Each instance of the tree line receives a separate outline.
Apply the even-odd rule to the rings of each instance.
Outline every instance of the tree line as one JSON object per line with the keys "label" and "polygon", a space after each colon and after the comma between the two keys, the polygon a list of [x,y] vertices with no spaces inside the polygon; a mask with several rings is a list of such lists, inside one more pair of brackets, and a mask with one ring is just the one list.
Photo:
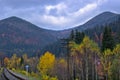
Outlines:
{"label": "tree line", "polygon": [[10,69],[14,69],[13,68],[16,70],[18,69],[26,71],[25,70],[25,65],[29,65],[30,66],[29,71],[30,75],[34,73],[33,77],[34,76],[36,75],[41,77],[41,80],[120,80],[120,44],[115,42],[114,40],[114,36],[110,27],[105,27],[103,32],[102,39],[101,47],[94,41],[87,36],[82,32],[77,31],[79,30],[72,30],[70,35],[66,42],[68,43],[64,45],[67,51],[64,53],[67,55],[56,57],[53,53],[49,52],[46,52],[42,55],[39,57],[35,56],[37,57],[28,58],[26,53],[23,56],[19,57],[15,54],[10,58],[4,58],[4,65]]}

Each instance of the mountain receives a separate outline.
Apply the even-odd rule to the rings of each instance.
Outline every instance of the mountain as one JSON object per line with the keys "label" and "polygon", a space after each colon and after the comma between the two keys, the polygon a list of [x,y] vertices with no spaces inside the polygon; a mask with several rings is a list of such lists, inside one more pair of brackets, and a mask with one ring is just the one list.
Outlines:
{"label": "mountain", "polygon": [[45,46],[54,42],[58,40],[57,39],[52,33],[55,31],[43,29],[38,27],[33,24],[22,19],[17,17],[10,17],[6,19],[0,21],[0,51],[3,52],[9,53],[10,56],[10,53],[16,53],[20,52],[23,53],[27,53],[31,55],[34,55],[30,53],[33,53],[38,50],[41,50],[41,48],[45,47]]}
{"label": "mountain", "polygon": [[88,28],[92,28],[96,26],[108,24],[116,20],[117,20],[117,19],[120,15],[118,14],[117,14],[110,12],[104,12],[100,14],[91,19],[87,22],[86,23],[75,28],[76,29],[83,30],[81,31],[88,29]]}
{"label": "mountain", "polygon": [[[102,36],[102,35],[104,28],[105,27],[107,26],[112,28],[112,29],[114,36],[115,37],[117,36],[118,37],[116,34],[119,34],[120,35],[120,15],[118,14],[117,14],[110,12],[105,12],[103,13],[102,13],[89,20],[89,21],[82,25],[66,30],[58,31],[59,35],[59,37],[64,38],[70,37],[69,36],[69,35],[72,30],[76,30],[76,29],[83,32],[92,39],[99,44],[100,47]],[[63,50],[62,48],[58,46],[54,47],[56,43],[57,44],[60,45],[61,42],[59,41],[60,42],[53,43],[53,44],[46,47],[45,49],[55,53],[55,49],[56,50],[56,54],[62,55],[60,54],[58,53],[63,53],[63,51],[59,51],[60,49]],[[120,36],[119,39],[118,41],[118,38],[115,38],[115,40],[117,42],[115,43],[120,42]],[[62,44],[61,46],[63,46]],[[54,52],[53,50],[54,48]]]}
{"label": "mountain", "polygon": [[30,56],[40,55],[47,51],[49,51],[57,55],[61,55],[62,52],[63,54],[63,49],[61,47],[61,38],[67,38],[72,30],[77,30],[85,32],[85,34],[89,36],[94,40],[96,35],[99,37],[101,33],[102,33],[105,26],[110,26],[114,32],[115,33],[116,33],[120,32],[120,15],[110,12],[106,12],[102,13],[89,20],[89,21],[84,24],[70,29],[58,31],[49,30],[41,28],[27,21],[20,18],[16,17],[15,16],[11,17],[1,20],[0,21],[0,53],[7,53],[4,55],[10,56],[14,53],[18,53],[16,54],[21,55],[25,53],[26,53]]}
{"label": "mountain", "polygon": [[119,18],[120,14],[118,14],[110,12],[104,12],[102,13],[101,13],[96,16],[92,18],[88,21],[82,25],[77,26],[72,28],[60,31],[57,32],[59,33],[57,33],[59,37],[68,37],[69,33],[70,35],[71,30],[76,30],[76,29],[80,31],[84,31],[88,29],[95,28],[93,27],[104,25],[109,24],[115,21]]}

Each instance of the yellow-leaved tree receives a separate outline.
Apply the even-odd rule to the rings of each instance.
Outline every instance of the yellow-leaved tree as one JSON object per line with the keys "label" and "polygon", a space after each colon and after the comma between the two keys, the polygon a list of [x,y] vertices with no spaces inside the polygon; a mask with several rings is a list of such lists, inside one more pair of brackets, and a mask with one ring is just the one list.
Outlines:
{"label": "yellow-leaved tree", "polygon": [[19,69],[21,59],[19,57],[18,58],[16,54],[12,54],[14,55],[10,58],[10,63],[9,68],[14,69],[12,68],[16,69]]}
{"label": "yellow-leaved tree", "polygon": [[[76,71],[72,74],[74,74],[74,79],[80,79],[80,77],[75,75],[76,74],[81,75],[81,78],[84,80],[89,80],[90,76],[89,78],[89,74],[91,74],[91,79],[94,80],[94,76],[97,70],[96,67],[95,63],[96,65],[96,57],[98,56],[99,52],[99,48],[97,44],[92,40],[88,37],[86,36],[85,36],[82,42],[80,43],[82,44],[76,44],[75,42],[71,42],[70,46],[71,48],[71,54],[73,59],[72,63],[73,62],[72,66],[73,64],[73,71]],[[74,73],[78,71],[79,71],[81,72],[79,73]],[[75,69],[76,68],[78,69]],[[92,71],[89,71],[90,70]]]}
{"label": "yellow-leaved tree", "polygon": [[40,71],[41,75],[48,75],[50,71],[54,66],[55,62],[55,55],[51,54],[53,53],[47,52],[45,54],[40,57],[39,62],[37,66],[37,69]]}

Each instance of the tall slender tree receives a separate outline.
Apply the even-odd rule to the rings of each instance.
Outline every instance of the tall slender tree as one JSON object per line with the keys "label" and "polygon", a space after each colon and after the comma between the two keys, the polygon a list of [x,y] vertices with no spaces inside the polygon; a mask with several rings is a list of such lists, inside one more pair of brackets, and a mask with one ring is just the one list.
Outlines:
{"label": "tall slender tree", "polygon": [[70,34],[69,40],[70,39],[72,41],[74,41],[75,37],[75,34],[73,29]]}

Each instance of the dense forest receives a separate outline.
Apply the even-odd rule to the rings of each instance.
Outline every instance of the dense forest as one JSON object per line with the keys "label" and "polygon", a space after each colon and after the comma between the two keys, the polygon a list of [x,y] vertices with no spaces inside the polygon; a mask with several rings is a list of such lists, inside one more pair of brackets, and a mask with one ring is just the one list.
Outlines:
{"label": "dense forest", "polygon": [[[120,72],[120,48],[120,43],[118,39],[120,38],[119,32],[116,31],[116,34],[114,31],[119,29],[120,28],[116,26],[115,28],[111,27],[110,28],[108,24],[106,27],[101,27],[102,30],[103,28],[103,32],[99,32],[99,37],[98,34],[97,36],[98,32],[94,38],[92,37],[88,37],[86,33],[85,32],[81,32],[77,30],[72,30],[70,36],[66,39],[62,39],[61,42],[64,55],[58,56],[57,56],[52,53],[47,51],[42,55],[40,57],[36,55],[35,57],[28,57],[27,54],[25,54],[20,57],[19,57],[15,54],[14,53],[12,57],[5,57],[4,60],[4,66],[14,71],[18,71],[18,72],[26,75],[27,74],[34,77],[40,77],[41,80],[120,80],[120,76],[119,78]],[[25,65],[29,65],[29,68],[28,73],[25,69]],[[89,34],[91,32],[93,32],[89,30]],[[114,24],[110,24],[113,25],[114,27]]]}

